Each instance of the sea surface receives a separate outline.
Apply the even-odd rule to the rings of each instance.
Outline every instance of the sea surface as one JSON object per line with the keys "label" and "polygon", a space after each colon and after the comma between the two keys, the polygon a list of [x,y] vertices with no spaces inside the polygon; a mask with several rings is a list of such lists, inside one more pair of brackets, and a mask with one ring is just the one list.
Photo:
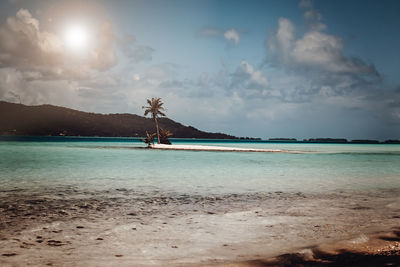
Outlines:
{"label": "sea surface", "polygon": [[175,266],[251,260],[315,248],[316,245],[337,240],[346,240],[349,246],[368,241],[368,234],[399,229],[400,207],[400,144],[342,144],[274,143],[255,141],[199,140],[171,140],[175,144],[209,145],[280,150],[280,152],[226,152],[161,150],[149,149],[137,139],[126,138],[30,137],[0,137],[0,252],[0,266],[35,265],[76,266]]}
{"label": "sea surface", "polygon": [[125,188],[146,192],[158,191],[172,193],[181,193],[205,195],[213,194],[260,192],[298,192],[317,193],[345,191],[349,192],[383,190],[400,188],[400,144],[332,144],[298,143],[270,143],[255,141],[240,141],[180,139],[172,142],[176,144],[184,144],[209,145],[283,150],[283,153],[186,151],[166,151],[145,149],[145,145],[137,139],[125,138],[39,137],[1,137],[0,142],[0,189],[10,189],[39,190],[43,188],[57,188],[65,186],[74,186],[86,189],[101,190]]}

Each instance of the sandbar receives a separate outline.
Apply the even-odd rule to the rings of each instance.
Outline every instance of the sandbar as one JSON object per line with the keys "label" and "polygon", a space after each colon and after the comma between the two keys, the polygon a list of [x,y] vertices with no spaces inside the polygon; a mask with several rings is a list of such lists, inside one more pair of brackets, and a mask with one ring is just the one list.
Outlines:
{"label": "sandbar", "polygon": [[170,150],[178,150],[199,151],[209,151],[230,152],[278,152],[295,153],[299,151],[292,151],[277,149],[266,149],[250,148],[246,148],[218,146],[196,145],[177,145],[157,144],[153,144],[149,147],[153,149]]}

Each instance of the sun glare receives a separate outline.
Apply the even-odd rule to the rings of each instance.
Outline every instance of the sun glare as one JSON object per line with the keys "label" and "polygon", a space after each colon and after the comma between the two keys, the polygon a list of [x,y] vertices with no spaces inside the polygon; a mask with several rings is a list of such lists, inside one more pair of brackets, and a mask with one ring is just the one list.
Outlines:
{"label": "sun glare", "polygon": [[72,26],[68,27],[65,33],[64,39],[67,46],[69,48],[76,51],[80,51],[86,47],[88,42],[88,33],[86,28],[81,25],[70,25]]}

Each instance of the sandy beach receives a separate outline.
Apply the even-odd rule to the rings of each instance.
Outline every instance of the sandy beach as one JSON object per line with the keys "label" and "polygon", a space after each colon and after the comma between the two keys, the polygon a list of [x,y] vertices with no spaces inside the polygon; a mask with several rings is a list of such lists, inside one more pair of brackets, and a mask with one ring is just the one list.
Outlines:
{"label": "sandy beach", "polygon": [[225,263],[211,265],[217,267],[250,267],[273,266],[399,266],[400,262],[400,227],[395,230],[388,232],[384,231],[367,235],[362,235],[358,238],[347,240],[343,240],[329,243],[324,243],[317,246],[302,249],[295,252],[279,255],[275,257],[238,262]]}
{"label": "sandy beach", "polygon": [[383,191],[378,194],[354,194],[349,193],[331,194],[311,194],[274,192],[268,193],[226,194],[209,196],[165,194],[157,191],[145,193],[123,188],[105,191],[87,191],[72,187],[62,187],[33,192],[15,189],[1,192],[0,247],[0,261],[2,266],[46,265],[59,266],[135,266],[273,266],[341,263],[355,259],[368,264],[371,258],[399,263],[399,232],[400,204],[399,191]]}

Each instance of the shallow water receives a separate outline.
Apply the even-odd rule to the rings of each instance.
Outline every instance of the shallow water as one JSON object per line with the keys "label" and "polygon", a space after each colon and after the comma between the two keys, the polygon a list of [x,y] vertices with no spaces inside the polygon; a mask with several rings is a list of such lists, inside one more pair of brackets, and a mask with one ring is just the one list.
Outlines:
{"label": "shallow water", "polygon": [[144,145],[133,139],[109,138],[24,138],[18,141],[3,138],[0,146],[0,250],[11,257],[0,257],[0,263],[6,266],[24,265],[28,263],[32,265],[105,266],[178,266],[201,263],[238,261],[276,255],[328,241],[358,237],[374,231],[388,230],[399,226],[400,210],[400,145],[318,144],[305,144],[180,140],[178,144],[195,144],[284,150],[295,153],[168,151],[144,149]]}
{"label": "shallow water", "polygon": [[123,140],[110,138],[105,139],[76,138],[72,141],[65,141],[59,138],[54,141],[41,141],[40,137],[37,141],[0,141],[0,188],[38,189],[72,185],[87,189],[100,190],[122,188],[149,191],[159,190],[169,192],[196,194],[208,194],[282,191],[287,192],[317,192],[373,190],[400,188],[400,145],[378,144],[369,145],[359,144],[317,144],[263,143],[257,142],[179,141],[179,144],[199,144],[269,149],[281,149],[291,151],[308,152],[303,154],[279,153],[183,151],[165,151],[141,149],[144,145],[132,139]]}

